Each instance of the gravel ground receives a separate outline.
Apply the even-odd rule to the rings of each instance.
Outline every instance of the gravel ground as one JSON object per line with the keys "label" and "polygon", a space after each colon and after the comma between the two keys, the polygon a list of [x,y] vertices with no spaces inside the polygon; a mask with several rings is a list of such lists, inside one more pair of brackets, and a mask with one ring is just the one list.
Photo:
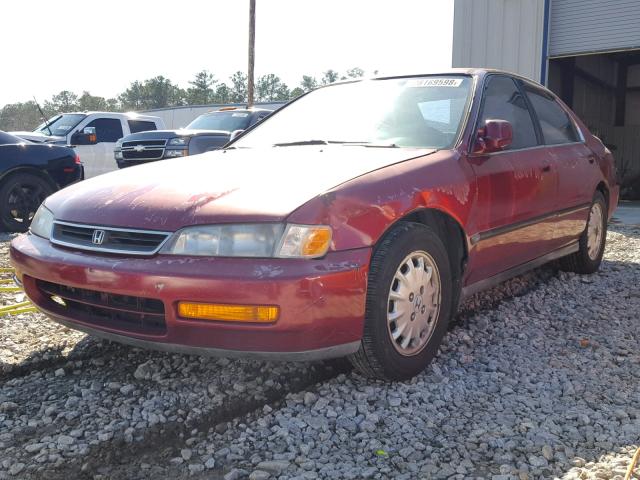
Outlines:
{"label": "gravel ground", "polygon": [[[467,300],[433,364],[412,382],[389,384],[363,379],[343,363],[289,364],[202,358],[149,352],[96,340],[54,324],[38,313],[0,319],[0,478],[96,478],[113,479],[160,478],[262,479],[371,478],[608,479],[621,480],[640,439],[640,362],[638,325],[640,308],[640,227],[614,225],[609,233],[608,246],[601,272],[593,277],[559,273],[547,266]],[[0,266],[7,266],[7,236],[0,234]],[[14,294],[0,294],[0,306],[20,299]]]}

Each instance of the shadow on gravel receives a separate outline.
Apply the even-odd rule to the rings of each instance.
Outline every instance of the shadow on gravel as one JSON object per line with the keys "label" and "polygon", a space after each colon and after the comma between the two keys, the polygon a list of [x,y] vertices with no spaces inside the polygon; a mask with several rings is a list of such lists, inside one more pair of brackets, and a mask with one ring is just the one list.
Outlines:
{"label": "shadow on gravel", "polygon": [[630,237],[635,238],[640,238],[640,225],[627,225],[617,221],[611,221],[608,226],[608,230],[617,233]]}
{"label": "shadow on gravel", "polygon": [[66,354],[64,353],[66,346],[62,345],[55,347],[51,347],[40,350],[34,351],[21,362],[13,364],[12,363],[0,362],[0,384],[10,379],[27,375],[31,372],[55,368],[59,367],[71,361],[85,360],[105,355],[111,351],[114,355],[116,349],[123,349],[128,350],[127,347],[103,341],[87,336],[81,340]]}

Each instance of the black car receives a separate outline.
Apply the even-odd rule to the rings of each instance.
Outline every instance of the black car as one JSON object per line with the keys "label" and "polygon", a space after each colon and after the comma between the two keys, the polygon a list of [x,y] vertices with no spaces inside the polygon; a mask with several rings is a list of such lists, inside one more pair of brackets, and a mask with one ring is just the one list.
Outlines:
{"label": "black car", "polygon": [[0,229],[17,232],[23,232],[27,230],[36,211],[44,199],[52,193],[68,185],[84,178],[83,168],[78,157],[73,149],[63,146],[33,143],[0,131]]}
{"label": "black car", "polygon": [[220,148],[229,142],[233,133],[244,131],[269,115],[273,111],[264,109],[242,109],[231,107],[203,114],[191,122],[185,129],[173,130],[148,131],[127,135],[116,143],[114,155],[119,168],[123,168],[164,159],[175,158],[202,153]]}

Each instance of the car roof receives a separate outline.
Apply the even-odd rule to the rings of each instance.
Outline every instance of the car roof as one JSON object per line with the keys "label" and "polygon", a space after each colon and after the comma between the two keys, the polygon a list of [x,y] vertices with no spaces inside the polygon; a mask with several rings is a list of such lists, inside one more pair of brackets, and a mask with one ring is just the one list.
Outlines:
{"label": "car roof", "polygon": [[236,113],[252,113],[269,112],[273,112],[273,110],[257,108],[248,108],[250,109],[244,108],[225,108],[227,109],[212,110],[201,115],[209,115],[219,113],[233,112]]}
{"label": "car roof", "polygon": [[323,87],[332,85],[357,82],[363,80],[384,80],[391,79],[414,78],[428,76],[457,75],[466,75],[470,76],[483,77],[489,74],[502,74],[523,80],[534,84],[540,87],[545,88],[542,84],[530,78],[525,77],[516,73],[505,70],[490,68],[484,68],[475,67],[471,68],[453,68],[445,70],[436,70],[420,73],[378,75],[371,77],[365,77],[358,79],[350,79],[325,85]]}
{"label": "car roof", "polygon": [[134,112],[120,112],[98,111],[75,111],[71,112],[62,112],[59,114],[70,114],[93,115],[121,115],[126,117],[131,120],[137,120],[135,119],[146,120],[159,120],[161,117],[151,115],[141,114]]}

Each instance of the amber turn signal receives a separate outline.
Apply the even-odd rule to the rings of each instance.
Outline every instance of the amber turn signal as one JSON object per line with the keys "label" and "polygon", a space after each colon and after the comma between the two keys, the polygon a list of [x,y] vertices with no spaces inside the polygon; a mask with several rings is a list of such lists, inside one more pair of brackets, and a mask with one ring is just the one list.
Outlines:
{"label": "amber turn signal", "polygon": [[275,306],[230,305],[228,304],[218,304],[183,302],[179,302],[178,307],[179,316],[184,318],[206,320],[236,322],[271,323],[275,322],[278,318],[279,314],[279,307]]}
{"label": "amber turn signal", "polygon": [[305,240],[302,245],[302,256],[310,256],[323,255],[328,250],[331,240],[331,229],[323,227],[317,227],[319,228],[312,229]]}

